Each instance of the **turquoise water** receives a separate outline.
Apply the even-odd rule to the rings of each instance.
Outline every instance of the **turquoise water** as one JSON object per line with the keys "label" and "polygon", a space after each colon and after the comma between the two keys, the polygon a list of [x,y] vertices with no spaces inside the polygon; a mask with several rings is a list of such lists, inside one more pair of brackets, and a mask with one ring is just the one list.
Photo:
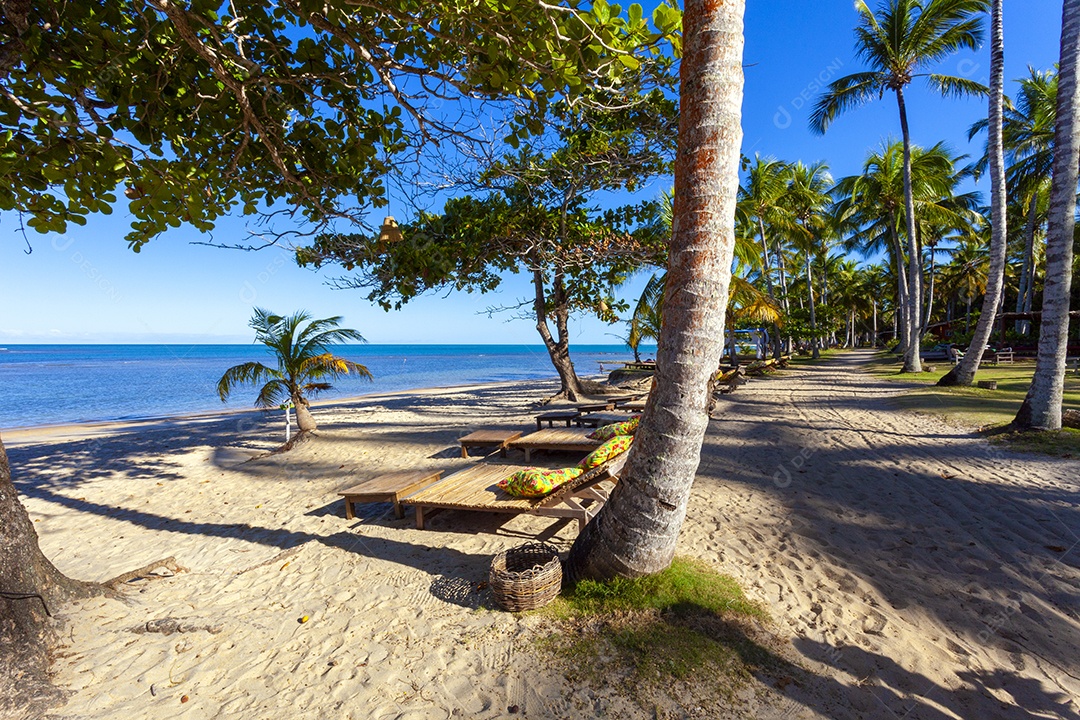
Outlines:
{"label": "turquoise water", "polygon": [[[4,402],[0,404],[0,428],[23,427],[47,424],[144,418],[251,407],[257,390],[240,387],[225,405],[217,398],[216,383],[224,371],[235,364],[255,360],[274,364],[261,345],[9,345],[0,350],[0,387],[4,388]],[[373,382],[347,377],[336,382],[334,390],[320,395],[320,399],[483,382],[552,378],[556,375],[543,346],[511,345],[341,345],[335,353],[367,366],[374,376]],[[629,350],[621,345],[584,345],[571,349],[575,365],[582,376],[597,374],[598,362],[633,358]]]}

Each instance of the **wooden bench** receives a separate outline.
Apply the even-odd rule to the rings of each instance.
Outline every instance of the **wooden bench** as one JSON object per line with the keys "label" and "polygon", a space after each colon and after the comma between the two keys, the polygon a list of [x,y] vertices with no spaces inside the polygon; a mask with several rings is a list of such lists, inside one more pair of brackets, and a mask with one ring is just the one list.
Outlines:
{"label": "wooden bench", "polygon": [[461,457],[468,458],[468,449],[474,447],[497,447],[501,457],[506,457],[506,450],[510,442],[522,436],[522,431],[494,430],[480,430],[469,434],[459,439],[461,446]]}
{"label": "wooden bench", "polygon": [[443,473],[440,469],[435,471],[401,471],[380,475],[339,493],[345,500],[346,519],[355,519],[354,504],[372,502],[392,502],[396,518],[404,518],[404,512],[400,502],[402,498],[438,481]]}
{"label": "wooden bench", "polygon": [[615,406],[614,402],[608,401],[588,403],[577,406],[577,411],[581,414],[599,411],[612,410]]}
{"label": "wooden bench", "polygon": [[565,427],[571,427],[571,422],[579,417],[580,413],[575,409],[562,410],[552,411],[535,416],[537,431],[543,428],[543,422],[547,422],[548,427],[553,427],[555,422],[565,422]]}
{"label": "wooden bench", "polygon": [[995,353],[992,360],[992,364],[996,366],[1002,364],[1014,364],[1014,351],[1010,348],[1005,348]]}
{"label": "wooden bench", "polygon": [[574,422],[580,427],[596,428],[603,426],[628,420],[633,416],[625,408],[623,413],[613,412],[593,413],[579,416]]}
{"label": "wooden bench", "polygon": [[496,484],[524,466],[482,463],[460,470],[404,499],[405,504],[415,507],[417,529],[424,530],[427,518],[444,509],[513,514],[525,514],[578,520],[579,533],[605,503],[626,460],[627,453],[622,453],[602,465],[592,469],[542,498],[522,498],[509,495]]}
{"label": "wooden bench", "polygon": [[521,449],[524,453],[526,462],[530,461],[533,452],[539,450],[547,450],[559,452],[590,452],[599,446],[602,442],[586,437],[589,432],[581,428],[545,428],[510,442],[509,446],[514,449]]}
{"label": "wooden bench", "polygon": [[1068,372],[1068,368],[1071,364],[1072,369],[1075,374],[1080,375],[1080,355],[1075,357],[1066,357],[1066,373]]}

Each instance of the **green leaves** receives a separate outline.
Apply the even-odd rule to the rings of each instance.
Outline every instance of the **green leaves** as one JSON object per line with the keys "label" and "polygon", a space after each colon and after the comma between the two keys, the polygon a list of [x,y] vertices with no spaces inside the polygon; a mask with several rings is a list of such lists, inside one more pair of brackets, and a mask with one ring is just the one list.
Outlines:
{"label": "green leaves", "polygon": [[657,11],[659,32],[651,34],[638,4],[624,15],[621,7],[601,0],[585,9],[574,2],[559,9],[513,0],[438,3],[396,0],[377,9],[345,1],[247,6],[237,18],[213,0],[171,4],[153,12],[134,0],[58,4],[48,25],[33,25],[19,36],[9,24],[0,24],[0,41],[11,60],[0,99],[0,167],[10,187],[0,190],[0,206],[30,215],[34,229],[49,233],[105,208],[104,200],[120,185],[134,220],[127,241],[135,250],[167,228],[186,223],[208,231],[225,213],[264,213],[269,206],[288,207],[296,221],[323,225],[339,218],[362,220],[365,210],[385,202],[379,180],[389,159],[425,138],[478,130],[444,123],[446,104],[515,98],[530,106],[511,145],[541,132],[547,103],[564,96],[610,99],[637,83],[646,60],[663,58],[659,43],[679,28],[679,13],[669,6]]}

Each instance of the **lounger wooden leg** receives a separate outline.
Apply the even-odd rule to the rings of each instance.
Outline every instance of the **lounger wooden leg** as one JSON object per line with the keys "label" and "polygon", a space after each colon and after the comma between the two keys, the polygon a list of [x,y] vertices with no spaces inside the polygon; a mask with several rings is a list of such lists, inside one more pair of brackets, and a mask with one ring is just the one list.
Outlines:
{"label": "lounger wooden leg", "polygon": [[464,458],[468,458],[468,453],[466,445],[462,445],[461,452],[461,457]]}
{"label": "lounger wooden leg", "polygon": [[404,516],[404,509],[399,500],[395,498],[393,501],[394,511],[395,515],[397,519],[402,519]]}
{"label": "lounger wooden leg", "polygon": [[531,454],[531,450],[528,448],[524,448],[525,462],[529,462],[530,460]]}
{"label": "lounger wooden leg", "polygon": [[424,511],[422,507],[418,506],[415,508],[416,518],[416,526],[418,530],[424,530]]}
{"label": "lounger wooden leg", "polygon": [[544,422],[540,419],[538,418],[536,419],[536,423],[537,431],[538,431],[542,429],[542,422]]}
{"label": "lounger wooden leg", "polygon": [[345,501],[346,519],[350,520],[355,518],[353,502],[350,498],[346,497]]}

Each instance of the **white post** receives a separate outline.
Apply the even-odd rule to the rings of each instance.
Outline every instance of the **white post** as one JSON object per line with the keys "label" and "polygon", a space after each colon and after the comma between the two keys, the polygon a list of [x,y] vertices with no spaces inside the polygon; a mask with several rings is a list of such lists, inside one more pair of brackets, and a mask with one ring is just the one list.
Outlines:
{"label": "white post", "polygon": [[291,423],[290,408],[287,404],[285,407],[286,431],[286,442],[289,442],[291,435]]}

